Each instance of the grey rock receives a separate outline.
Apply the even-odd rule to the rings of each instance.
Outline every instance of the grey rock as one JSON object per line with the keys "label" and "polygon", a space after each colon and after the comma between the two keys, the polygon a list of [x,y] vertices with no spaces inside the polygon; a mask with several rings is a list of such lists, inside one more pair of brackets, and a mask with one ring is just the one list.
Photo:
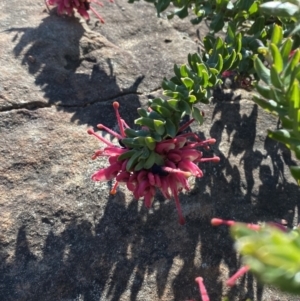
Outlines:
{"label": "grey rock", "polygon": [[225,286],[225,280],[240,266],[226,227],[214,228],[210,226],[210,219],[215,216],[249,222],[267,221],[284,218],[290,226],[294,223],[299,197],[299,190],[289,173],[288,166],[295,163],[289,151],[266,137],[266,128],[276,128],[277,120],[253,105],[249,92],[241,90],[216,90],[210,106],[199,106],[206,114],[204,126],[191,125],[192,129],[203,138],[214,137],[218,142],[206,155],[216,154],[222,158],[220,164],[203,164],[204,177],[194,182],[192,191],[179,195],[187,222],[185,226],[178,225],[174,201],[165,200],[158,193],[152,209],[147,210],[122,186],[114,197],[108,194],[113,183],[95,183],[90,180],[91,173],[107,165],[105,158],[93,161],[89,158],[100,145],[94,138],[87,135],[86,129],[101,123],[115,129],[117,124],[111,102],[119,100],[121,114],[132,127],[137,116],[136,109],[140,106],[146,106],[148,97],[159,94],[161,80],[172,75],[173,63],[186,63],[186,53],[197,51],[199,44],[198,36],[207,30],[205,24],[194,28],[187,21],[158,19],[152,6],[142,1],[133,5],[118,0],[115,4],[107,3],[100,11],[107,24],[99,26],[94,16],[88,25],[76,18],[58,17],[53,9],[49,15],[42,2],[6,0],[0,2],[0,280],[0,300],[15,301],[73,301],[77,300],[100,301],[134,300],[138,301],[199,299],[194,277],[203,276],[211,299],[218,300],[227,293],[233,300],[242,300],[248,297],[254,300],[298,300],[274,289],[258,287],[250,274],[242,284],[230,291]]}

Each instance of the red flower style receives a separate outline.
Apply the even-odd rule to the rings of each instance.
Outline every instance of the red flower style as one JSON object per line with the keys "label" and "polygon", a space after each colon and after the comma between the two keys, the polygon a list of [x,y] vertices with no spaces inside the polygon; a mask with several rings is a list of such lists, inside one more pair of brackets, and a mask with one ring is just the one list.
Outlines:
{"label": "red flower style", "polygon": [[[197,277],[195,280],[195,281],[198,285],[200,294],[202,301],[210,301],[206,288],[203,282],[203,278],[201,277]],[[188,301],[195,301],[193,300],[185,300]]]}
{"label": "red flower style", "polygon": [[[107,147],[101,150],[97,150],[92,158],[94,159],[100,156],[108,156],[110,165],[96,172],[92,176],[92,180],[97,181],[107,181],[115,178],[116,182],[111,192],[114,195],[119,182],[125,183],[128,189],[133,192],[134,197],[137,199],[143,198],[145,206],[150,209],[157,189],[161,191],[165,198],[170,199],[173,195],[179,217],[179,223],[184,225],[185,221],[181,209],[178,194],[183,190],[189,190],[190,187],[187,179],[191,176],[202,177],[203,173],[197,164],[201,162],[205,162],[210,161],[215,162],[219,162],[219,157],[205,158],[202,157],[203,153],[195,148],[201,147],[209,147],[209,145],[215,143],[215,139],[209,139],[202,142],[198,136],[192,133],[181,134],[171,139],[167,139],[156,143],[155,152],[163,158],[164,165],[155,164],[149,169],[142,169],[138,171],[127,171],[126,166],[129,159],[122,160],[118,160],[119,156],[130,150],[129,148],[116,146],[95,132],[89,128],[88,133],[97,137],[100,141],[105,143]],[[121,135],[117,133],[101,124],[96,127],[105,130],[120,140],[126,138],[124,128],[129,128],[125,121],[120,117],[118,109],[120,105],[115,101],[113,105],[115,110]],[[185,129],[191,121],[179,129],[179,132]],[[187,140],[192,137],[195,140]]]}
{"label": "red flower style", "polygon": [[[78,10],[76,11],[84,18],[88,20],[91,19],[89,15],[88,10],[91,10],[97,17],[100,21],[102,23],[104,23],[104,20],[94,8],[89,4],[94,3],[95,3],[100,6],[103,7],[103,3],[100,2],[96,0],[46,0],[46,4],[52,6],[56,5],[57,7],[58,14],[65,14],[71,16],[73,15],[74,10]],[[110,0],[111,3],[114,0]]]}

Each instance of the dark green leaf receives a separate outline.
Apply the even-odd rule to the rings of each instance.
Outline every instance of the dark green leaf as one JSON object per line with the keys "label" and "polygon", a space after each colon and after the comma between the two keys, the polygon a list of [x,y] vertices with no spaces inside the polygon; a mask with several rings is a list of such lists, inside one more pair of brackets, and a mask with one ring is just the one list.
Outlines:
{"label": "dark green leaf", "polygon": [[271,83],[270,78],[270,71],[257,56],[254,59],[254,67],[260,79],[264,81],[266,84],[270,84]]}
{"label": "dark green leaf", "polygon": [[185,6],[180,9],[175,10],[174,13],[176,15],[180,18],[182,19],[188,16],[188,5]]}
{"label": "dark green leaf", "polygon": [[283,89],[283,84],[278,73],[276,68],[274,64],[271,67],[270,72],[272,85],[278,89],[280,90]]}
{"label": "dark green leaf", "polygon": [[177,129],[173,122],[172,123],[171,119],[167,119],[166,122],[166,129],[167,135],[168,135],[173,138],[174,137],[175,137],[177,133]]}
{"label": "dark green leaf", "polygon": [[200,111],[197,107],[193,107],[192,115],[194,119],[198,121],[201,126],[203,123],[203,117]]}

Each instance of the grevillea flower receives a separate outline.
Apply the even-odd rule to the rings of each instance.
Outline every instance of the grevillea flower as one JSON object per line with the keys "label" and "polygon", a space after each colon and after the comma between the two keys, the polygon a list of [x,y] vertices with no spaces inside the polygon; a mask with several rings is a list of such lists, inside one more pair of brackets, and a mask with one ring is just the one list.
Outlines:
{"label": "grevillea flower", "polygon": [[[241,267],[238,271],[227,280],[226,284],[229,286],[233,286],[235,285],[237,280],[249,271],[250,267],[246,265],[246,266]],[[238,223],[232,220],[225,220],[217,218],[213,218],[210,223],[214,226],[226,225],[231,227],[237,224],[239,224]],[[284,232],[287,232],[287,228],[283,225],[279,223],[275,222],[268,222],[267,225],[274,227]],[[244,225],[248,228],[254,231],[257,231],[261,229],[261,226],[256,224],[252,224],[248,223],[249,224],[242,224]]]}
{"label": "grevillea flower", "polygon": [[[65,14],[70,16],[73,15],[74,10],[78,10],[76,11],[84,18],[88,20],[89,20],[90,16],[89,15],[88,10],[90,10],[97,16],[101,23],[104,23],[104,20],[99,14],[91,5],[91,3],[94,3],[102,7],[104,7],[102,3],[96,0],[46,0],[46,4],[51,6],[55,6],[56,4],[57,8],[58,14]],[[110,0],[111,3],[114,0]]]}
{"label": "grevillea flower", "polygon": [[[206,148],[215,143],[215,139],[209,139],[202,142],[198,136],[192,133],[187,133],[181,134],[171,139],[166,139],[156,143],[154,150],[156,156],[160,157],[162,165],[154,163],[149,169],[143,168],[136,170],[128,167],[128,162],[131,157],[126,157],[126,153],[130,154],[133,150],[122,143],[122,139],[127,138],[125,132],[129,127],[121,117],[118,110],[119,104],[114,101],[113,106],[115,110],[120,132],[120,134],[99,123],[97,127],[108,132],[119,140],[121,146],[116,146],[89,128],[88,133],[94,136],[108,146],[102,150],[97,150],[91,159],[95,159],[100,156],[107,156],[110,165],[94,173],[91,178],[95,181],[106,181],[116,179],[116,183],[111,191],[112,194],[115,194],[119,182],[126,184],[127,188],[131,191],[136,199],[144,198],[145,207],[150,208],[153,202],[156,191],[158,188],[167,199],[174,198],[179,217],[180,224],[184,224],[185,221],[183,217],[178,195],[183,190],[189,190],[190,188],[188,181],[189,176],[200,177],[204,176],[202,170],[199,168],[198,163],[210,161],[215,162],[219,162],[219,157],[203,158],[203,153],[196,148],[201,147]],[[187,126],[184,126],[179,129],[182,130]],[[144,131],[148,129],[143,128]]]}

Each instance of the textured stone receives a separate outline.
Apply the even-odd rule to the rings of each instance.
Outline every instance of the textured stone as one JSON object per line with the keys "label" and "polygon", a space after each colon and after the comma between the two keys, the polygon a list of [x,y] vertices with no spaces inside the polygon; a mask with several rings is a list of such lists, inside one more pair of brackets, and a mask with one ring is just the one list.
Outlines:
{"label": "textured stone", "polygon": [[209,221],[214,216],[250,222],[268,221],[284,217],[290,225],[297,223],[298,189],[290,175],[287,166],[294,163],[289,151],[266,137],[266,128],[276,128],[277,120],[259,109],[251,102],[249,93],[241,90],[216,90],[210,106],[201,106],[207,119],[202,127],[193,124],[192,129],[202,137],[216,137],[217,143],[207,155],[215,154],[221,157],[221,164],[202,164],[206,177],[194,182],[192,191],[180,196],[187,221],[185,227],[178,224],[174,201],[166,201],[158,194],[152,209],[148,211],[122,186],[114,197],[108,194],[113,183],[94,183],[89,179],[92,173],[106,164],[105,159],[93,161],[89,158],[99,146],[97,141],[86,133],[87,128],[101,123],[116,129],[116,123],[112,102],[116,99],[120,102],[122,114],[131,126],[137,116],[136,108],[146,105],[149,94],[158,94],[161,78],[171,76],[173,62],[185,63],[187,51],[196,51],[199,45],[198,36],[207,30],[205,26],[194,28],[187,21],[157,19],[153,7],[145,2],[130,5],[125,2],[106,3],[101,12],[107,24],[98,26],[94,17],[88,26],[74,18],[57,17],[52,10],[49,16],[42,2],[3,0],[0,5],[0,153],[0,300],[15,301],[80,301],[143,301],[200,299],[193,278],[203,276],[212,301],[219,301],[226,294],[233,300],[268,300],[292,301],[298,298],[281,294],[274,289],[257,287],[251,275],[247,275],[242,284],[228,291],[224,282],[240,265],[227,229],[211,227]]}

